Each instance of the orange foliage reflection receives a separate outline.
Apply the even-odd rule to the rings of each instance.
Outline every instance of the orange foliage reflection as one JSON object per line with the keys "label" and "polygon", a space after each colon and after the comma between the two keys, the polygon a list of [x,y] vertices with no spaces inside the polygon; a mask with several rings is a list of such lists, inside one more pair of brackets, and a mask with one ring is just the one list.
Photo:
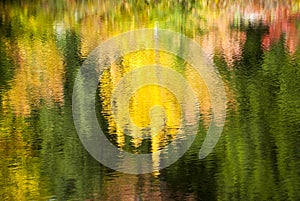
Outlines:
{"label": "orange foliage reflection", "polygon": [[25,116],[30,114],[32,109],[36,108],[43,102],[50,105],[56,102],[63,105],[63,90],[64,70],[63,61],[57,49],[55,42],[49,41],[43,41],[37,38],[35,40],[31,41],[24,39],[20,39],[17,44],[18,68],[13,81],[11,84],[11,89],[7,92],[5,100],[9,101],[16,115],[23,115]]}

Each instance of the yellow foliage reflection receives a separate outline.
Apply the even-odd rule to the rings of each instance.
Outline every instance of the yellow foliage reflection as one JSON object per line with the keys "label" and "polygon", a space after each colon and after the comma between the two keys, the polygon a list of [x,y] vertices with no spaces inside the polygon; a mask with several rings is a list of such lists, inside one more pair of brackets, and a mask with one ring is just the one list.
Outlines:
{"label": "yellow foliage reflection", "polygon": [[64,70],[62,58],[59,54],[55,42],[51,41],[43,41],[37,37],[35,40],[31,41],[24,39],[20,39],[18,42],[18,62],[19,68],[11,85],[11,89],[6,94],[8,100],[17,115],[29,115],[32,109],[40,105],[42,99],[47,104],[52,104],[56,102],[63,105],[63,86]]}
{"label": "yellow foliage reflection", "polygon": [[[158,64],[167,68],[171,68],[182,74],[193,89],[195,94],[198,99],[200,106],[201,116],[204,125],[208,125],[210,116],[210,111],[211,107],[209,93],[204,81],[194,68],[174,55],[165,52],[152,50],[142,50],[136,52],[130,53],[124,56],[113,64],[110,68],[103,73],[100,79],[100,95],[102,102],[102,113],[108,123],[108,131],[109,135],[115,135],[118,147],[122,148],[126,148],[125,136],[126,134],[123,129],[118,127],[113,116],[111,103],[113,90],[115,89],[122,78],[127,73],[135,69],[152,64]],[[163,119],[158,115],[162,115],[156,111],[150,117],[150,113],[154,106],[161,106],[164,111],[165,124],[163,129],[157,132],[154,128],[150,128],[150,132],[151,140],[151,152],[155,152],[163,148],[175,138],[181,123],[181,111],[190,111],[192,106],[186,105],[185,108],[181,108],[175,95],[167,89],[158,85],[148,85],[138,89],[130,99],[129,105],[130,117],[130,121],[138,127],[144,128],[153,124],[158,126],[159,122],[154,122]],[[150,75],[141,74],[132,80],[129,86],[137,86]],[[141,148],[143,139],[138,136],[132,135],[131,144],[137,149]],[[153,158],[153,167],[159,166],[159,158]],[[148,73],[154,73],[159,84],[159,72],[151,72]],[[128,125],[128,132],[135,132],[134,128]],[[184,96],[184,89],[183,91],[178,96]],[[123,94],[124,98],[128,94]],[[122,113],[122,110],[117,111]],[[171,83],[176,85],[177,83]]]}

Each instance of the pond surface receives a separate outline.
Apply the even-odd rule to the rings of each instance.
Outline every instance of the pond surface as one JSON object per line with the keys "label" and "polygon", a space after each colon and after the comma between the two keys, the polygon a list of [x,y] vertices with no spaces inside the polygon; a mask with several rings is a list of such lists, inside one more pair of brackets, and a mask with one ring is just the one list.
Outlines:
{"label": "pond surface", "polygon": [[[300,84],[300,1],[277,2],[269,1],[216,1],[208,3],[204,1],[122,1],[53,1],[41,1],[0,3],[0,185],[0,200],[179,200],[300,200]],[[112,104],[113,92],[122,78],[130,72],[146,65],[155,64],[166,66],[183,76],[193,89],[199,102],[199,126],[196,138],[187,152],[177,161],[165,169],[157,169],[164,158],[152,158],[153,173],[144,174],[127,174],[107,168],[92,157],[82,144],[75,129],[72,113],[72,98],[74,81],[81,66],[89,55],[100,43],[117,35],[141,28],[168,29],[185,35],[200,45],[207,59],[213,63],[224,84],[226,95],[226,117],[222,135],[211,153],[204,159],[199,160],[199,152],[212,118],[212,101],[203,75],[198,75],[194,68],[182,59],[167,52],[145,49],[124,55],[103,72],[95,95],[97,117],[107,138],[118,148],[134,154],[155,152],[164,148],[177,137],[182,111],[194,111],[194,104],[181,109],[177,99],[168,89],[155,85],[144,86],[129,98],[129,117],[123,118],[122,110],[117,110],[121,123],[116,122]],[[128,118],[139,127],[150,127],[146,134],[153,135],[152,123],[159,125],[163,118],[165,128],[146,140],[133,134],[135,127],[128,126]],[[142,73],[130,83],[137,84],[142,83],[146,76]],[[160,105],[165,111],[152,110],[152,117],[149,112],[154,105]],[[148,74],[158,76],[162,72],[158,70]],[[178,96],[184,97],[186,92],[182,89]],[[125,89],[120,98],[128,95]]]}

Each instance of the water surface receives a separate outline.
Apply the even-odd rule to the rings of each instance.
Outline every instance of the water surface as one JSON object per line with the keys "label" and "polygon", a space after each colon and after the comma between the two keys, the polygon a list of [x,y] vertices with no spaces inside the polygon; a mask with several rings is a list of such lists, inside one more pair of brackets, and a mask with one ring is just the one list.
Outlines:
{"label": "water surface", "polygon": [[[265,1],[238,1],[234,3],[226,1],[214,1],[217,3],[178,1],[154,1],[136,2],[130,1],[42,1],[7,3],[1,3],[0,28],[0,195],[0,200],[231,200],[300,200],[300,85],[300,53],[299,46],[300,14],[298,1],[281,2]],[[197,136],[193,145],[185,155],[168,168],[148,174],[136,175],[126,174],[109,169],[97,162],[83,147],[76,132],[72,117],[72,95],[74,80],[80,67],[91,51],[103,41],[124,32],[141,28],[156,28],[173,30],[184,34],[200,44],[208,59],[212,61],[219,72],[225,85],[227,100],[227,115],[223,133],[217,145],[209,156],[202,160],[198,159],[198,153],[206,133],[211,115],[211,101],[205,84],[192,67],[177,57],[168,53],[148,50],[135,52],[125,56],[104,73],[100,80],[96,106],[99,120],[108,137],[116,146],[132,153],[143,153],[154,152],[166,146],[176,135],[179,124],[180,110],[175,98],[168,90],[155,86],[149,86],[142,89],[131,98],[130,109],[130,117],[138,125],[142,127],[149,125],[149,109],[154,105],[162,105],[165,109],[167,118],[165,130],[151,140],[145,141],[128,136],[116,126],[112,115],[111,102],[112,91],[120,79],[127,73],[143,65],[160,63],[182,74],[195,90],[200,104],[200,124]],[[159,166],[159,159],[153,159],[153,167]]]}

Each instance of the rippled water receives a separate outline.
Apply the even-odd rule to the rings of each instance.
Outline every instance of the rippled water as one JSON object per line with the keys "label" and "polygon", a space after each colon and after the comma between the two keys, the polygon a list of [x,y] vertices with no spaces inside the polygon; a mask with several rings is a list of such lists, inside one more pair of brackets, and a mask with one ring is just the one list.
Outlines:
{"label": "rippled water", "polygon": [[[194,2],[182,1],[154,1],[136,2],[130,1],[34,1],[30,3],[0,3],[0,150],[0,200],[7,200],[279,200],[300,200],[300,86],[300,56],[299,47],[300,13],[298,1],[281,2],[237,1]],[[205,159],[199,160],[199,152],[212,118],[212,106],[204,75],[199,76],[191,65],[176,56],[163,51],[145,50],[130,53],[117,60],[101,77],[96,96],[96,111],[98,119],[106,135],[115,146],[131,153],[150,153],[163,149],[178,136],[182,111],[194,111],[193,105],[181,110],[176,97],[166,89],[156,85],[152,85],[141,88],[129,99],[129,119],[140,127],[151,127],[145,134],[153,135],[151,120],[158,126],[163,118],[165,128],[151,139],[143,140],[133,134],[134,127],[128,125],[128,118],[121,120],[120,126],[116,123],[111,102],[114,90],[121,79],[130,72],[148,64],[158,64],[169,67],[183,76],[193,89],[199,102],[199,129],[193,145],[177,162],[162,170],[157,170],[161,161],[169,158],[152,158],[152,166],[155,171],[147,174],[127,174],[110,169],[102,165],[87,152],[77,134],[72,117],[72,98],[74,82],[80,67],[94,48],[107,39],[138,28],[156,28],[172,30],[186,35],[201,46],[208,60],[214,63],[224,83],[227,101],[226,118],[222,135],[213,151]],[[154,110],[152,120],[148,113],[153,105],[160,105],[166,111]],[[137,84],[142,82],[146,75],[141,74],[131,82]],[[159,78],[160,71],[150,72]],[[186,96],[184,89],[179,96]],[[119,118],[125,116],[119,110]],[[124,92],[121,97],[128,95]]]}

